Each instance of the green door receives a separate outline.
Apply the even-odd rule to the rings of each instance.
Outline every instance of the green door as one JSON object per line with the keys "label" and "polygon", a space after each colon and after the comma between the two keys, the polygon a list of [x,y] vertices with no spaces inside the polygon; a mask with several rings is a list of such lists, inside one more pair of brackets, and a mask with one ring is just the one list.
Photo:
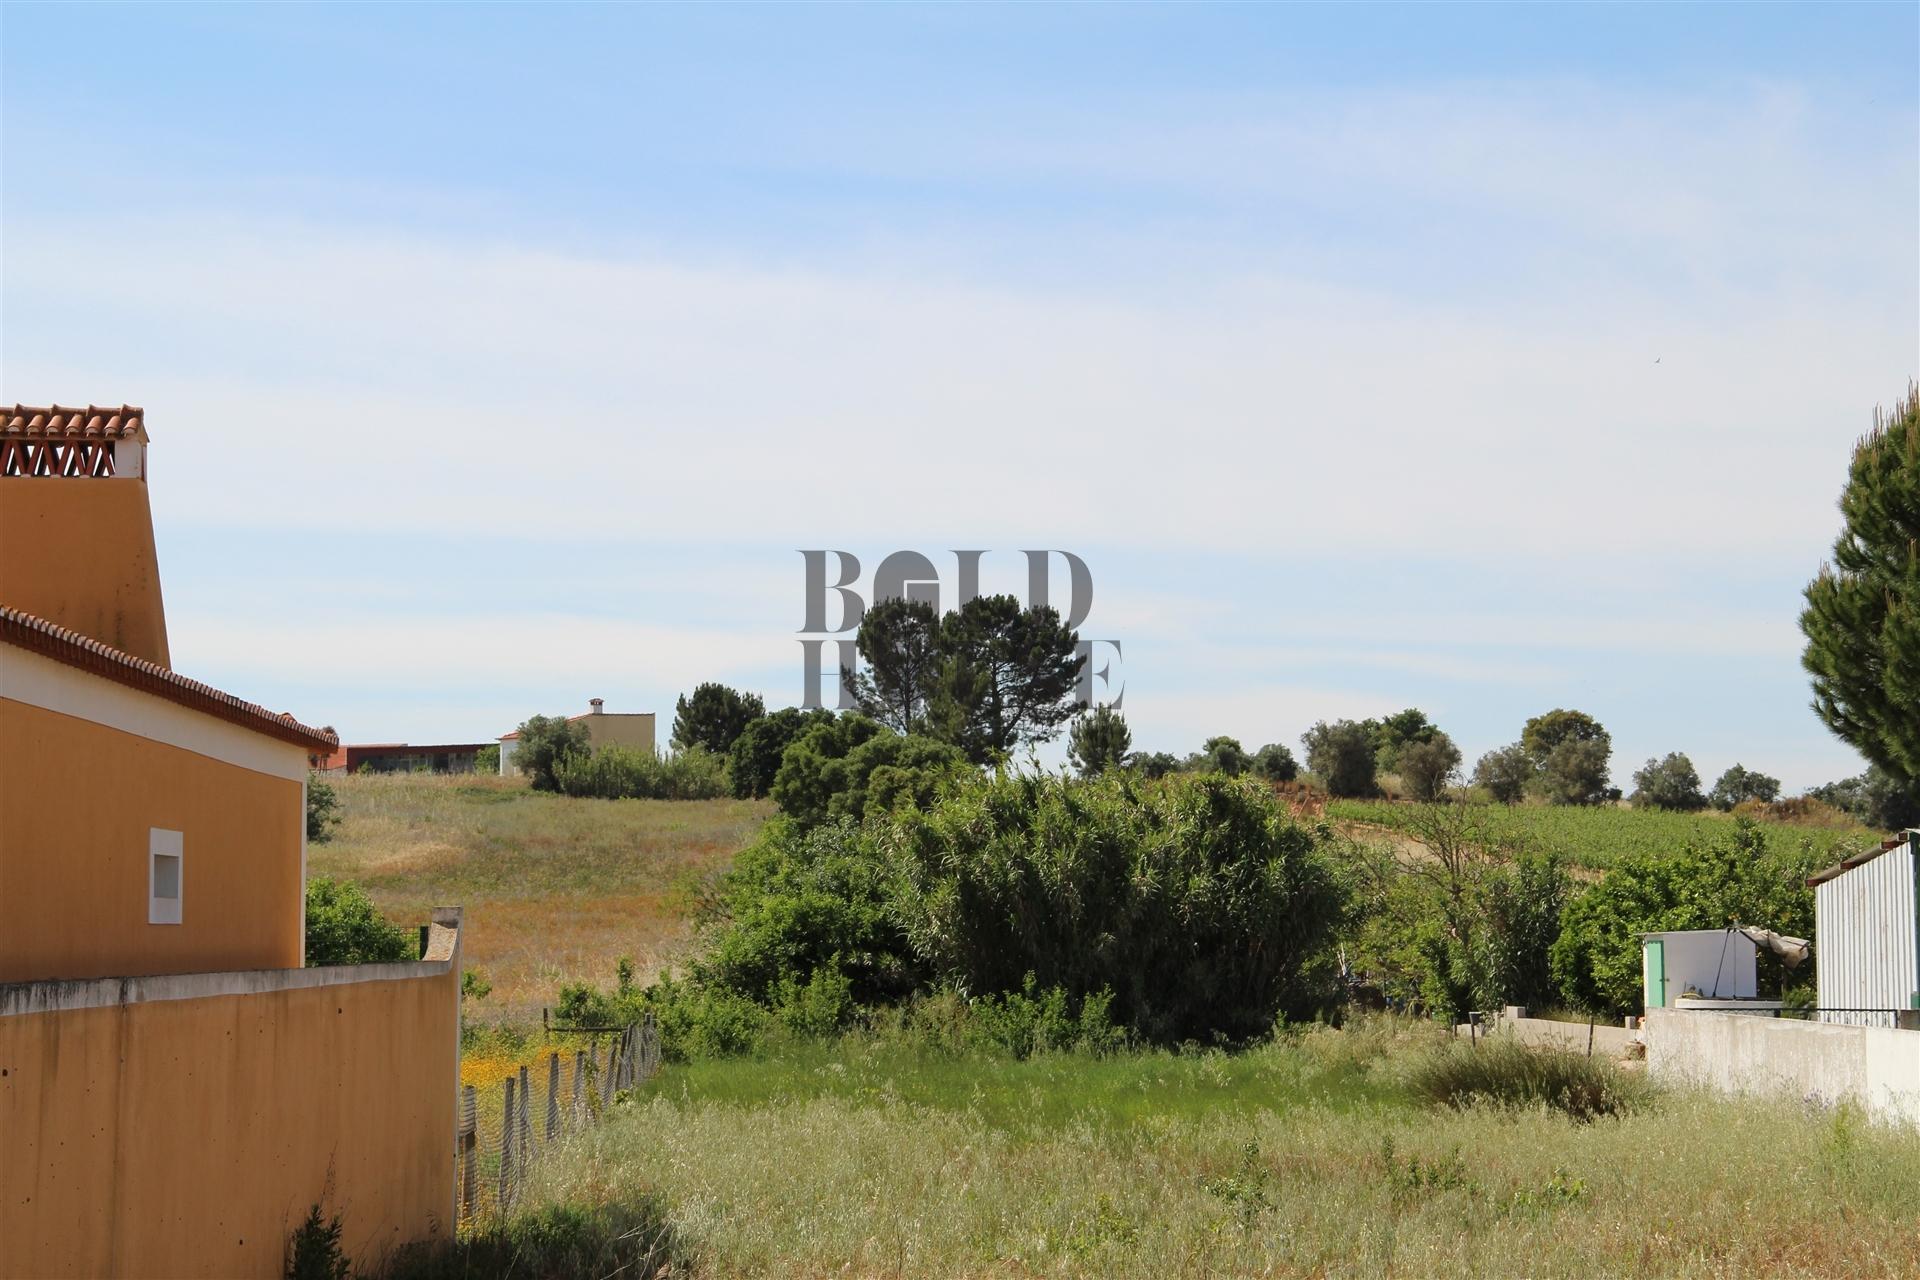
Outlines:
{"label": "green door", "polygon": [[1649,1009],[1666,1007],[1664,959],[1664,939],[1646,939],[1644,943],[1644,1006]]}

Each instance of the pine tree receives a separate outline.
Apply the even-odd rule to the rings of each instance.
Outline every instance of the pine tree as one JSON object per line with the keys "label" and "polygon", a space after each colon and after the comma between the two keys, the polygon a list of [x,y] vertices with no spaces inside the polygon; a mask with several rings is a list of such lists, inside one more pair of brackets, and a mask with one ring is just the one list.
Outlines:
{"label": "pine tree", "polygon": [[1802,662],[1812,678],[1814,709],[1834,733],[1890,774],[1905,780],[1920,779],[1920,387],[1913,386],[1891,412],[1876,409],[1873,430],[1858,443],[1839,504],[1846,526],[1834,545],[1833,559],[1805,589],[1807,605],[1799,621],[1808,641]]}
{"label": "pine tree", "polygon": [[867,667],[857,672],[842,668],[843,681],[848,681],[861,712],[902,734],[921,731],[940,668],[940,618],[931,604],[895,597],[876,602],[864,615],[856,637],[856,647]]}
{"label": "pine tree", "polygon": [[1084,776],[1093,776],[1124,764],[1131,745],[1131,733],[1122,715],[1111,706],[1102,704],[1073,720],[1070,732],[1069,758]]}
{"label": "pine tree", "polygon": [[940,632],[941,672],[929,706],[928,722],[933,735],[961,747],[976,764],[1005,761],[1017,746],[1050,740],[1061,726],[1085,707],[1075,697],[1085,657],[1078,652],[1078,636],[1051,606],[1022,607],[1013,595],[982,595],[943,617]]}
{"label": "pine tree", "polygon": [[757,695],[738,691],[714,681],[700,684],[691,695],[683,695],[677,699],[670,743],[677,749],[699,747],[718,755],[725,755],[748,725],[765,715],[764,701]]}

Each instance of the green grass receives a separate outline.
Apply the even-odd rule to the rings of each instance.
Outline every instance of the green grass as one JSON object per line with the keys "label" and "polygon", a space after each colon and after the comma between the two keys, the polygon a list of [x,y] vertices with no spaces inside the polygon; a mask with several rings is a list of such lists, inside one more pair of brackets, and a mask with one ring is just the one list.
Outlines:
{"label": "green grass", "polygon": [[[1600,807],[1476,804],[1474,819],[1492,841],[1560,853],[1571,865],[1606,870],[1628,854],[1674,852],[1689,842],[1702,843],[1725,837],[1735,819],[1717,811],[1685,813],[1604,806]],[[1838,860],[1843,851],[1875,842],[1879,834],[1859,826],[1829,827],[1763,822],[1759,825],[1770,845],[1789,850],[1810,849],[1823,859]],[[1367,825],[1407,833],[1417,814],[1418,806],[1392,801],[1332,800],[1326,804],[1325,817],[1337,823]]]}
{"label": "green grass", "polygon": [[1147,1054],[1097,1059],[946,1059],[868,1036],[757,1061],[677,1067],[562,1157],[539,1165],[526,1207],[658,1204],[693,1276],[984,1276],[1890,1276],[1911,1274],[1920,1208],[1920,1147],[1909,1134],[1869,1128],[1850,1112],[1820,1113],[1797,1103],[1731,1102],[1686,1092],[1655,1094],[1634,1112],[1580,1123],[1547,1106],[1428,1106],[1410,1084],[1432,1047],[1425,1029],[1386,1022],[1354,1033],[1317,1030],[1235,1056]]}
{"label": "green grass", "polygon": [[894,1037],[856,1034],[835,1042],[797,1040],[759,1058],[706,1061],[666,1067],[643,1093],[682,1105],[712,1104],[733,1107],[785,1106],[827,1099],[858,1105],[898,1105],[975,1115],[994,1128],[1014,1133],[1056,1130],[1083,1123],[1130,1124],[1311,1107],[1335,1111],[1378,1106],[1405,1097],[1402,1087],[1369,1072],[1349,1056],[1261,1050],[1232,1054],[1220,1052],[1125,1052],[1109,1056],[1041,1055],[1022,1061],[1002,1057],[953,1055]]}

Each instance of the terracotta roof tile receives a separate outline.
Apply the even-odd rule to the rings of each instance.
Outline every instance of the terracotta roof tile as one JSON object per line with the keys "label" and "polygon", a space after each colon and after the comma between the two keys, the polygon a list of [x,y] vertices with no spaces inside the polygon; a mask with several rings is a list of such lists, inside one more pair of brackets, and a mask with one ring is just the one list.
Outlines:
{"label": "terracotta roof tile", "polygon": [[10,411],[0,407],[0,436],[19,438],[50,439],[145,439],[143,410],[133,406],[106,407],[89,405],[84,409],[54,405],[42,407],[15,404]]}
{"label": "terracotta roof tile", "polygon": [[287,714],[277,714],[162,667],[20,610],[0,605],[0,642],[11,644],[252,730],[313,750],[330,752],[339,745],[337,735],[305,725]]}

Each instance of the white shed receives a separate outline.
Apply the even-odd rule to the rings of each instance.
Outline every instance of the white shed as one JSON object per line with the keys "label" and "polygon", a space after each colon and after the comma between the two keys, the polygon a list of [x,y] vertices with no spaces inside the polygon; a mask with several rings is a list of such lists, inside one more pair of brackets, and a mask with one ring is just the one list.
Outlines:
{"label": "white shed", "polygon": [[[1656,932],[1642,935],[1643,957],[1644,1004],[1647,1009],[1674,1007],[1685,997],[1693,1007],[1715,1007],[1694,1002],[1742,1001],[1751,1004],[1757,995],[1756,943],[1737,928]],[[1769,1002],[1768,1012],[1777,1007],[1777,1002]]]}
{"label": "white shed", "polygon": [[1898,1025],[1898,1011],[1920,1009],[1920,859],[1916,859],[1915,840],[1920,832],[1910,830],[1876,850],[1850,858],[1809,878],[1815,894],[1815,941],[1817,948],[1817,1003],[1822,1021],[1888,1027]]}

